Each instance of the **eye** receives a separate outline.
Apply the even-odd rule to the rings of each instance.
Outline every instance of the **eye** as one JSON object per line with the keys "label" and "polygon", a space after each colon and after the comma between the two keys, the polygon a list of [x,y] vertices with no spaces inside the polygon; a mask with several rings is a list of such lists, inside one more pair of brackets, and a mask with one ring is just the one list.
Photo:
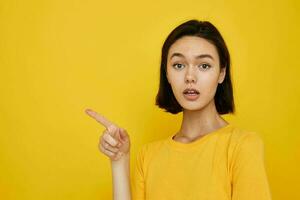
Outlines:
{"label": "eye", "polygon": [[203,63],[205,64],[203,64],[199,66],[204,66],[204,68],[205,70],[211,67],[209,64]]}
{"label": "eye", "polygon": [[182,64],[178,63],[176,63],[172,65],[173,67],[177,68],[179,67],[174,67],[177,65],[182,66]]}

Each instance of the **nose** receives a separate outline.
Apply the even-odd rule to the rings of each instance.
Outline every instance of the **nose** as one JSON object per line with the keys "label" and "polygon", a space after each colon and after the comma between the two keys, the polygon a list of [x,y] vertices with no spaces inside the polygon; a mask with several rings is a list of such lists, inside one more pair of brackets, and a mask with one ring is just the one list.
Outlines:
{"label": "nose", "polygon": [[186,76],[185,77],[185,82],[188,83],[194,82],[195,83],[196,82],[196,78],[191,68],[192,67],[190,67],[187,72]]}

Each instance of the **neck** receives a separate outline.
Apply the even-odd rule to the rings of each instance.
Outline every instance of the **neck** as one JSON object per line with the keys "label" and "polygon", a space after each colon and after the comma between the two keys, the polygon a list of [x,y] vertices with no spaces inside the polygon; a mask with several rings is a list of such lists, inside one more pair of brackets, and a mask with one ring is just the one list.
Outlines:
{"label": "neck", "polygon": [[182,137],[190,139],[194,139],[213,131],[217,129],[227,125],[228,124],[218,113],[213,99],[208,105],[203,108],[199,110],[188,110],[184,109],[183,112],[183,118],[180,130],[179,131],[176,135],[176,137]]}

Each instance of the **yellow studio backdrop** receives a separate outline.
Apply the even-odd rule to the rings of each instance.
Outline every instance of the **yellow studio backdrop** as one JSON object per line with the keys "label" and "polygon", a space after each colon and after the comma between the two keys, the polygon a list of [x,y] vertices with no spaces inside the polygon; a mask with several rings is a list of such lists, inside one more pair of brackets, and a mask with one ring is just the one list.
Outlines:
{"label": "yellow studio backdrop", "polygon": [[1,89],[0,110],[0,200],[53,200],[112,199],[112,179],[109,159],[98,150],[98,141],[105,128],[84,113],[85,108],[92,108],[127,130],[131,139],[131,174],[133,170],[133,160],[142,144],[173,134],[180,128],[182,113],[177,115],[168,114],[154,105],[156,94],[158,90],[160,57],[162,43],[172,29],[181,23],[189,19],[209,20],[219,29],[227,44],[232,58],[232,75],[236,108],[235,115],[224,115],[225,119],[240,127],[258,132],[264,139],[266,167],[274,200],[287,199],[299,199],[300,138],[299,107],[300,98],[299,81],[300,66],[299,57],[299,17],[299,1],[286,0],[274,1],[259,0],[245,1],[204,1],[198,0],[174,1],[117,1],[67,0],[63,1],[45,0],[16,1],[2,0],[0,4],[0,21],[1,25],[0,38],[0,85]]}

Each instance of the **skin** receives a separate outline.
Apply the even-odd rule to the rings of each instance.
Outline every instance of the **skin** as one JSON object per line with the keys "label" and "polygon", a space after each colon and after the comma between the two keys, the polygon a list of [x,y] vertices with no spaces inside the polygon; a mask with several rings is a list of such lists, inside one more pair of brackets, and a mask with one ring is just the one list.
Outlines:
{"label": "skin", "polygon": [[[178,102],[183,108],[183,118],[180,130],[173,136],[174,140],[179,142],[186,143],[192,142],[203,136],[228,124],[218,113],[214,102],[214,98],[218,84],[223,82],[226,72],[224,67],[221,71],[219,60],[219,56],[216,47],[207,40],[196,36],[184,36],[173,43],[168,52],[167,69],[167,74],[166,74],[168,81],[172,88],[174,95]],[[187,100],[183,95],[183,90],[190,87],[196,88],[201,93],[198,99],[194,101]],[[194,57],[201,54],[207,54],[211,55],[213,59],[207,57],[199,58]],[[184,55],[171,57],[175,52]]]}
{"label": "skin", "polygon": [[94,119],[106,128],[100,138],[98,146],[100,151],[104,154],[109,157],[111,161],[111,165],[113,182],[113,200],[131,200],[130,170],[130,138],[126,130],[120,127],[116,124],[112,122],[99,113],[96,112],[90,109],[86,109],[85,111],[87,115],[88,115]]}
{"label": "skin", "polygon": [[[169,49],[167,67],[167,79],[171,86],[176,99],[183,108],[183,120],[180,129],[173,139],[179,142],[188,143],[193,141],[211,132],[228,124],[217,112],[214,102],[214,98],[217,85],[223,81],[225,77],[225,70],[220,70],[218,53],[214,45],[213,45],[206,40],[195,36],[184,36],[176,41]],[[100,138],[98,147],[101,152],[110,158],[111,162],[113,182],[113,200],[131,200],[130,173],[130,139],[127,131],[109,120],[102,115],[90,109],[85,109],[86,114],[90,116],[106,128]],[[195,101],[189,101],[185,99],[182,92],[188,87],[192,87],[197,89],[200,93],[200,97]],[[207,58],[195,59],[195,56],[200,54],[210,54],[214,60]],[[183,54],[183,57],[174,56],[171,60],[171,56],[174,52]],[[173,66],[176,62],[178,64]]]}

